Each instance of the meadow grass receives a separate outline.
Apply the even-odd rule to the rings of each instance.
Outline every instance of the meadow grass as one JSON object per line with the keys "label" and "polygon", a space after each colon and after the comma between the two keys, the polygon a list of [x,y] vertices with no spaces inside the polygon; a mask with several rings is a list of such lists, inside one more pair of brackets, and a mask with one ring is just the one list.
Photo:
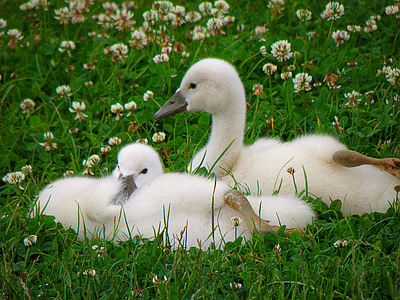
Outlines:
{"label": "meadow grass", "polygon": [[[143,14],[156,7],[150,0],[124,4],[133,14],[132,23],[120,21],[115,12],[100,3],[76,5],[79,1],[54,0],[46,7],[45,2],[6,1],[2,3],[0,30],[0,175],[24,171],[25,178],[12,184],[4,182],[0,187],[0,299],[60,298],[65,299],[300,299],[400,299],[400,213],[397,199],[387,212],[344,217],[340,212],[340,201],[333,201],[329,207],[318,198],[306,197],[314,206],[319,217],[306,230],[308,239],[294,232],[290,237],[272,234],[258,236],[243,245],[241,239],[228,243],[221,249],[211,247],[202,251],[197,248],[172,250],[165,246],[162,235],[150,240],[137,237],[117,244],[100,238],[78,242],[74,230],[65,229],[50,216],[28,217],[35,196],[48,183],[70,171],[100,176],[115,168],[118,150],[128,143],[144,138],[161,153],[166,171],[184,171],[192,156],[207,140],[210,127],[210,116],[202,113],[180,115],[155,122],[152,116],[178,87],[183,74],[195,62],[204,57],[218,57],[233,63],[243,80],[247,93],[248,106],[245,142],[250,143],[260,137],[278,137],[286,141],[306,133],[332,134],[351,149],[376,157],[400,156],[399,92],[400,81],[399,42],[399,13],[391,14],[387,6],[400,4],[394,1],[344,1],[344,14],[332,21],[321,17],[327,2],[314,0],[288,1],[281,7],[267,7],[267,1],[229,1],[229,10],[213,12],[220,17],[233,16],[234,20],[226,19],[221,28],[211,28],[209,15],[196,22],[180,22],[179,12],[175,10],[175,22],[154,20],[143,26]],[[292,57],[279,63],[271,53],[271,44],[286,39],[291,45]],[[291,71],[293,79],[299,72],[313,76],[309,91],[295,89],[292,79],[282,80],[280,74]],[[199,2],[174,1],[174,5],[183,5],[189,11],[199,12]],[[331,35],[338,30],[345,31],[351,36],[337,44]],[[98,164],[89,168],[81,162],[95,154],[102,158]],[[301,21],[295,14],[300,8],[312,12],[312,19]],[[62,23],[54,11],[67,6],[71,12]],[[144,26],[145,40],[133,41],[131,33]],[[263,66],[268,63],[276,65],[278,70],[270,76],[264,73]],[[116,111],[114,104],[124,105],[134,101],[136,109]],[[154,58],[163,51],[169,52],[167,62],[155,63]],[[63,84],[71,90],[63,95],[55,91]],[[156,143],[154,135],[159,132],[165,133],[165,139]],[[73,48],[62,47],[62,41],[73,41]],[[114,44],[123,43],[127,48],[120,53]],[[144,101],[143,94],[151,90],[154,96]],[[36,235],[30,246],[26,239]],[[116,2],[117,8],[122,11],[122,2]]]}

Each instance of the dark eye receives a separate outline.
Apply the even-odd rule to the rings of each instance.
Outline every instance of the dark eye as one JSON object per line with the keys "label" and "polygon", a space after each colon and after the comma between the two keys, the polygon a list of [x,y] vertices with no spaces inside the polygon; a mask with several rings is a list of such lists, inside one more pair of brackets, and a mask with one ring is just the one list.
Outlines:
{"label": "dark eye", "polygon": [[139,174],[146,174],[148,171],[148,169],[146,168],[142,170]]}
{"label": "dark eye", "polygon": [[196,84],[194,83],[190,83],[189,88],[190,89],[195,89],[196,88]]}

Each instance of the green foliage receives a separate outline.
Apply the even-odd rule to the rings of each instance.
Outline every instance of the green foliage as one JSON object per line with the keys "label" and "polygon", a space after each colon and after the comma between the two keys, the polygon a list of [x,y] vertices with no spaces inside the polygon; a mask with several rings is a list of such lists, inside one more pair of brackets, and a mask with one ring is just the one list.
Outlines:
{"label": "green foliage", "polygon": [[[394,5],[394,1],[345,1],[345,14],[333,22],[320,17],[327,3],[319,1],[286,1],[282,13],[276,13],[263,1],[230,1],[228,15],[235,17],[235,21],[222,27],[220,31],[209,31],[205,40],[192,40],[194,25],[206,26],[209,17],[203,17],[196,25],[189,22],[178,26],[158,20],[146,31],[147,45],[140,49],[130,45],[132,30],[118,31],[115,19],[109,21],[115,26],[106,30],[95,17],[106,12],[99,0],[82,12],[85,22],[59,24],[54,11],[70,5],[60,0],[53,0],[46,8],[20,10],[25,1],[4,1],[1,16],[7,23],[0,36],[0,174],[19,171],[27,164],[33,169],[20,184],[4,184],[0,186],[0,299],[62,298],[67,299],[245,299],[340,299],[344,298],[395,299],[400,298],[400,215],[397,202],[387,212],[344,217],[340,211],[341,199],[334,199],[330,206],[315,198],[304,199],[313,204],[318,217],[302,234],[254,236],[254,240],[244,243],[241,239],[226,243],[223,249],[167,249],[161,235],[150,241],[137,237],[121,243],[99,239],[78,242],[76,233],[57,224],[52,216],[28,217],[36,195],[49,182],[69,171],[80,174],[87,168],[81,163],[94,153],[101,157],[101,164],[91,170],[97,177],[114,169],[118,150],[122,145],[144,138],[161,153],[166,171],[184,171],[194,153],[207,141],[211,117],[206,114],[180,115],[155,122],[152,116],[178,87],[183,74],[193,62],[205,57],[218,57],[233,62],[243,80],[247,93],[248,108],[245,141],[250,144],[259,137],[268,136],[288,140],[302,134],[313,133],[331,134],[352,149],[376,157],[398,156],[400,152],[399,83],[391,84],[385,75],[377,73],[385,66],[399,68],[399,18],[385,14],[385,6]],[[375,33],[350,32],[350,39],[337,47],[331,36],[335,30],[345,30],[350,25],[360,25],[363,30],[370,16],[381,15]],[[305,72],[312,76],[311,91],[296,91],[291,79],[283,81],[279,75],[289,69],[294,75]],[[280,40],[288,40],[294,53],[292,58],[279,63],[271,53],[271,45]],[[135,30],[143,25],[142,14],[152,7],[151,1],[136,1],[136,9],[132,9]],[[168,62],[156,64],[153,59],[165,45],[173,46]],[[111,106],[117,103],[124,104],[136,102],[137,108],[129,113],[125,108],[120,116],[111,112]],[[105,54],[104,50],[119,42],[129,47],[126,55]],[[53,132],[55,146],[48,152],[43,145],[45,132]],[[75,119],[73,102],[85,103],[85,117]],[[296,15],[298,8],[312,11],[312,20],[300,22]],[[278,71],[269,77],[261,69],[266,62],[277,65]],[[109,152],[100,151],[113,136],[122,140],[121,145],[112,145]],[[36,103],[31,111],[25,113],[19,104],[27,98]],[[62,41],[73,41],[77,48],[59,52]],[[62,84],[71,87],[71,95],[63,96],[55,92]],[[18,29],[24,37],[14,42],[8,33],[9,29]],[[353,91],[360,92],[354,107],[344,95]],[[161,143],[152,142],[152,135],[163,131],[167,138]],[[198,11],[199,1],[184,4],[187,11]],[[31,235],[37,236],[37,242],[27,247],[24,240]],[[148,89],[154,93],[153,99],[144,102],[143,96]],[[257,84],[263,85],[263,91],[257,94],[252,89]],[[327,86],[328,77],[335,78],[334,89]],[[257,25],[266,28],[268,32],[256,34]],[[259,51],[262,46],[266,47],[266,56]]]}

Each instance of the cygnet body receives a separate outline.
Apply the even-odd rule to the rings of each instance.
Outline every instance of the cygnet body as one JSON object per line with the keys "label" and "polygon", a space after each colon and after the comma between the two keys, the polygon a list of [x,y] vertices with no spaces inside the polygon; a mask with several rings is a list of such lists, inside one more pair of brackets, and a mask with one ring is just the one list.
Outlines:
{"label": "cygnet body", "polygon": [[[194,175],[182,173],[163,173],[153,178],[143,186],[138,185],[138,189],[134,191],[124,205],[124,211],[130,234],[138,234],[148,238],[153,237],[155,233],[164,232],[174,246],[183,245],[190,247],[195,246],[207,247],[213,241],[218,245],[234,240],[238,236],[243,236],[247,239],[251,239],[252,233],[245,221],[235,228],[231,219],[236,217],[246,219],[238,211],[226,204],[225,195],[232,189],[225,183]],[[302,228],[311,223],[314,214],[309,204],[293,196],[287,197],[259,197],[251,196],[251,206],[256,213],[261,212],[260,218],[270,221],[269,225],[279,226],[284,224],[288,228]],[[136,143],[125,147],[132,153],[131,157],[135,157],[134,153],[138,151]],[[148,145],[146,149],[139,149],[143,151],[156,152]],[[125,228],[119,228],[129,235]]]}
{"label": "cygnet body", "polygon": [[[140,144],[132,144],[121,149],[118,157],[119,163],[112,176],[97,179],[91,178],[68,178],[59,180],[48,186],[40,193],[38,202],[43,210],[44,204],[48,201],[45,213],[54,215],[58,221],[77,229],[78,210],[77,202],[85,219],[86,229],[93,233],[100,229],[105,231],[107,237],[112,237],[115,232],[117,239],[125,239],[133,235],[139,234],[146,238],[153,238],[155,234],[163,232],[168,237],[173,247],[177,247],[181,244],[189,247],[196,246],[207,247],[213,240],[218,245],[222,245],[223,241],[231,241],[241,235],[247,239],[251,239],[252,233],[245,221],[245,217],[225,202],[226,193],[231,190],[226,183],[216,181],[193,175],[180,173],[161,173],[157,171],[162,168],[160,160],[154,149],[149,146]],[[262,197],[251,196],[251,205],[257,214],[260,210],[262,219],[270,221],[269,225],[285,225],[289,228],[303,228],[312,221],[314,214],[309,204],[295,197]],[[127,184],[126,177],[131,177],[136,187],[125,201],[120,201],[116,204],[116,198]],[[241,224],[235,228],[230,219],[234,217],[238,217],[243,220]],[[80,239],[85,235],[81,223]],[[64,191],[76,190],[72,196]],[[146,180],[141,180],[145,175],[152,175]],[[296,214],[290,213],[290,209],[296,209]],[[136,162],[137,157],[142,160]],[[116,229],[115,224],[119,225]]]}
{"label": "cygnet body", "polygon": [[[119,156],[120,163],[114,170],[112,175],[99,178],[76,176],[59,179],[49,184],[40,192],[31,216],[35,216],[38,213],[42,213],[55,216],[56,221],[60,222],[66,227],[70,227],[74,229],[78,232],[78,238],[82,241],[86,233],[90,236],[96,234],[101,230],[101,236],[112,237],[120,222],[121,206],[129,196],[124,189],[127,185],[121,177],[121,172],[128,173],[138,178],[136,183],[144,187],[147,181],[163,172],[161,162],[157,153],[149,151],[135,151],[135,157],[131,158],[129,149],[121,149]],[[131,164],[133,158],[135,163]]]}
{"label": "cygnet body", "polygon": [[[160,119],[179,112],[203,111],[212,114],[212,128],[208,142],[194,157],[189,167],[192,170],[200,166],[210,169],[222,180],[232,185],[236,182],[242,187],[254,194],[270,195],[278,189],[280,195],[295,195],[296,190],[292,175],[294,176],[298,192],[305,190],[329,203],[336,198],[343,201],[342,211],[346,214],[361,214],[375,211],[384,212],[395,198],[394,187],[400,184],[400,179],[380,170],[377,166],[365,165],[349,168],[343,165],[353,166],[358,164],[349,162],[354,153],[350,151],[340,142],[328,135],[310,135],[298,137],[292,141],[284,143],[276,139],[261,138],[252,145],[243,146],[246,111],[246,103],[244,87],[237,72],[232,65],[222,60],[209,58],[201,60],[189,68],[174,96],[155,114],[154,119]],[[394,159],[398,176],[399,159]],[[294,171],[293,175],[285,171],[290,168]],[[361,160],[378,160],[365,157]],[[341,156],[336,153],[346,154]]]}

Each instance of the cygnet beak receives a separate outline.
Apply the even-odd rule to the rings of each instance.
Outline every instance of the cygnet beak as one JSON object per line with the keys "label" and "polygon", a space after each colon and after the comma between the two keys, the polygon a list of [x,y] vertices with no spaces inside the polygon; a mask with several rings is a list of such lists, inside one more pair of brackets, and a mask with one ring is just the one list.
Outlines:
{"label": "cygnet beak", "polygon": [[137,186],[134,180],[133,175],[129,175],[125,176],[119,176],[118,180],[121,182],[121,189],[120,191],[115,198],[114,202],[115,204],[119,204],[119,203],[123,204],[128,200],[130,196],[137,188]]}
{"label": "cygnet beak", "polygon": [[154,115],[154,119],[157,120],[180,113],[186,111],[187,104],[185,100],[185,97],[181,94],[179,90],[178,90]]}

